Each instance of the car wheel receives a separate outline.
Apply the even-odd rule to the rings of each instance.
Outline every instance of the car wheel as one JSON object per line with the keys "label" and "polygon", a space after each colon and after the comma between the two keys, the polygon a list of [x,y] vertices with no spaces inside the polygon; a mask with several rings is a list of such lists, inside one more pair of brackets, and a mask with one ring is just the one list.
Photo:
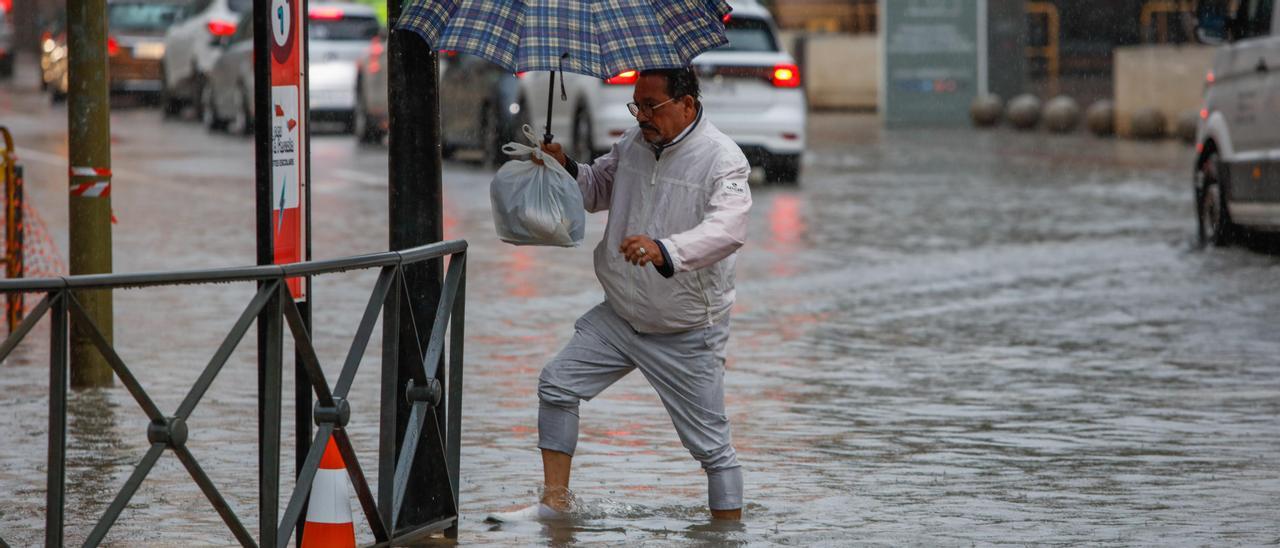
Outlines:
{"label": "car wheel", "polygon": [[212,86],[206,80],[200,87],[200,115],[203,125],[210,130],[213,131],[224,129],[226,123],[219,118],[214,100],[214,91]]}
{"label": "car wheel", "polygon": [[250,117],[248,105],[248,94],[241,85],[240,91],[237,95],[238,101],[234,114],[227,124],[227,128],[228,132],[236,135],[247,135],[252,133],[252,121]]}
{"label": "car wheel", "polygon": [[801,165],[801,156],[797,154],[793,155],[773,155],[768,157],[765,162],[765,174],[767,182],[772,183],[794,184],[798,182]]}
{"label": "car wheel", "polygon": [[174,96],[169,86],[167,75],[162,66],[160,78],[161,88],[159,95],[159,100],[163,116],[166,118],[173,118],[180,114],[182,107],[182,103],[178,98]]}
{"label": "car wheel", "polygon": [[51,84],[50,90],[51,90],[50,96],[52,103],[57,104],[66,101],[68,93],[69,84],[67,71],[63,71],[56,83]]}
{"label": "car wheel", "polygon": [[591,119],[585,107],[579,106],[574,117],[573,142],[573,148],[572,155],[575,160],[580,162],[587,163],[591,162],[594,158],[593,128]]}
{"label": "car wheel", "polygon": [[1237,228],[1230,222],[1230,216],[1219,174],[1220,164],[1217,152],[1215,152],[1208,155],[1197,170],[1196,175],[1198,180],[1196,196],[1198,219],[1198,241],[1201,246],[1209,245],[1220,246],[1229,245]]}
{"label": "car wheel", "polygon": [[353,116],[353,132],[357,138],[357,142],[363,144],[375,144],[381,142],[381,132],[377,130],[370,117],[362,97],[358,97],[356,107]]}

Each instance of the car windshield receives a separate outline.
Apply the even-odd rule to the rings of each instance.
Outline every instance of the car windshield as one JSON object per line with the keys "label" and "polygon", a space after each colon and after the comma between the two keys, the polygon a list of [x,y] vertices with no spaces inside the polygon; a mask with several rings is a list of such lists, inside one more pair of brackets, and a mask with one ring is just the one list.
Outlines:
{"label": "car windshield", "polygon": [[726,22],[726,37],[729,44],[719,47],[718,51],[772,52],[778,49],[771,29],[765,21],[760,19],[732,17]]}
{"label": "car windshield", "polygon": [[253,0],[228,0],[228,6],[234,13],[241,14],[250,11],[253,5]]}
{"label": "car windshield", "polygon": [[143,30],[153,30],[164,29],[173,24],[183,10],[182,5],[173,3],[132,2],[126,3],[112,3],[108,5],[108,24],[111,30],[116,31]]}
{"label": "car windshield", "polygon": [[378,35],[379,25],[375,17],[355,16],[343,16],[335,18],[322,18],[313,16],[309,22],[309,37],[318,40],[329,40],[333,41],[352,40],[367,41]]}

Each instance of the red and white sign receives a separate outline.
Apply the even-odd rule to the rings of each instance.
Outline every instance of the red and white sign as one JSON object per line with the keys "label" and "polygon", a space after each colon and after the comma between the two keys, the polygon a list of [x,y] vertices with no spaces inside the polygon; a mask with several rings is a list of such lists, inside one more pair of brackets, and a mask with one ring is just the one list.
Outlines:
{"label": "red and white sign", "polygon": [[[275,264],[285,264],[304,261],[305,247],[305,219],[306,149],[303,77],[301,17],[299,0],[272,0],[270,13],[272,42],[271,93],[272,107],[271,122],[272,166],[272,232]],[[305,300],[304,285],[300,278],[291,278],[286,281],[295,300]]]}

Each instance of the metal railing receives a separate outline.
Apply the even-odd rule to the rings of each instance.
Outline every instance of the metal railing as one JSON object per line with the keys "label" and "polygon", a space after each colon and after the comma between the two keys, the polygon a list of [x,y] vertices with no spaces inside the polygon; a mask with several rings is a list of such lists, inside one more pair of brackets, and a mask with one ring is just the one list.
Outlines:
{"label": "metal railing", "polygon": [[[1173,36],[1183,37],[1185,42],[1185,37],[1192,35],[1193,31],[1189,32],[1183,27],[1187,19],[1194,16],[1196,3],[1192,0],[1149,0],[1143,4],[1140,16],[1140,22],[1142,38],[1145,43],[1166,44],[1173,42]],[[1177,28],[1171,29],[1171,21]]]}
{"label": "metal railing", "polygon": [[[5,250],[4,254],[5,274],[7,278],[22,278],[25,260],[24,256],[23,205],[24,198],[23,185],[23,167],[17,163],[16,149],[11,133],[7,127],[0,126],[0,137],[3,141],[4,149],[0,151],[0,177],[3,181],[5,226],[4,231]],[[24,310],[24,302],[22,293],[14,293],[6,296],[5,315],[8,330],[12,332],[21,320]]]}
{"label": "metal railing", "polygon": [[[145,435],[150,447],[87,537],[84,546],[99,545],[157,461],[167,451],[173,452],[238,542],[246,546],[286,546],[301,517],[327,442],[332,436],[342,456],[358,500],[378,545],[397,544],[448,528],[456,534],[465,289],[466,241],[455,240],[394,252],[292,264],[159,273],[109,274],[0,281],[1,293],[45,293],[42,300],[0,346],[1,363],[47,313],[51,321],[46,546],[64,545],[69,319],[87,335],[150,421]],[[127,364],[85,312],[76,295],[84,290],[257,281],[258,289],[175,411],[167,415],[152,399]],[[255,320],[266,324],[265,368],[259,370],[259,539],[252,536],[186,445],[189,418]],[[285,279],[375,268],[380,272],[336,382],[331,385],[324,374],[303,317],[288,291]],[[317,400],[311,414],[317,427],[281,520],[275,520],[279,510],[280,424],[262,417],[280,417],[283,323],[292,335],[301,367],[297,382],[309,385]],[[377,501],[345,429],[351,415],[347,398],[380,313],[384,324]],[[422,363],[400,365],[398,355],[401,302],[408,298],[404,266],[450,258]],[[432,489],[443,492],[430,497],[430,520],[404,524],[400,518],[408,492],[414,491],[412,498]],[[395,422],[400,406],[410,406],[402,443],[397,444]],[[412,381],[402,388],[397,380],[401,365],[410,369]],[[428,474],[418,467],[411,479],[410,468],[425,457],[433,464]],[[416,503],[414,516],[423,516],[421,504]]]}
{"label": "metal railing", "polygon": [[1059,91],[1060,65],[1060,40],[1061,18],[1057,6],[1050,2],[1034,1],[1026,3],[1026,10],[1029,20],[1041,19],[1043,23],[1043,27],[1038,27],[1033,23],[1029,25],[1031,29],[1042,28],[1044,33],[1033,32],[1044,40],[1037,40],[1038,44],[1029,44],[1026,48],[1025,54],[1028,59],[1044,59],[1046,68],[1046,75],[1050,95],[1057,95]]}
{"label": "metal railing", "polygon": [[843,32],[857,34],[873,34],[877,32],[878,24],[878,2],[864,0],[824,1],[774,3],[771,8],[780,26],[787,29],[804,30],[810,32]]}

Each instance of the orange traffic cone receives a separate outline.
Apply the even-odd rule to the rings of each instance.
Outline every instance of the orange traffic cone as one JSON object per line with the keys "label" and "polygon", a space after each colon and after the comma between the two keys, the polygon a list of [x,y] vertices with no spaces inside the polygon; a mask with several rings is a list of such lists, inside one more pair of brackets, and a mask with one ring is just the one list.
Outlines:
{"label": "orange traffic cone", "polygon": [[330,437],[312,486],[302,541],[302,548],[354,548],[356,544],[350,503],[349,480],[342,457],[332,437]]}

